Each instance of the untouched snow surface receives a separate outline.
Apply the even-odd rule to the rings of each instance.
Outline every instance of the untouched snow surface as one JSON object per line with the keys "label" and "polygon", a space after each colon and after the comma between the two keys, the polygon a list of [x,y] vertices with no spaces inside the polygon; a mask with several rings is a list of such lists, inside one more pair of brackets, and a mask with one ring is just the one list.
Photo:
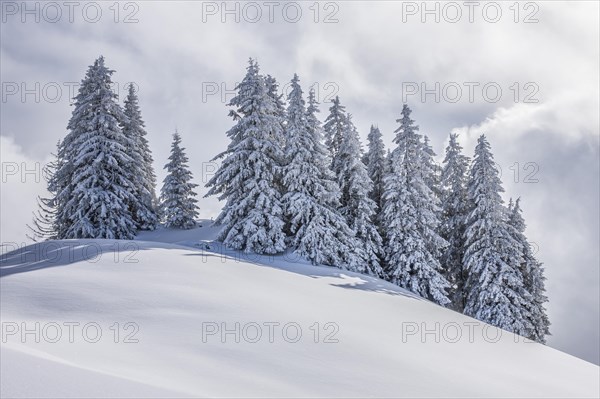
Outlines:
{"label": "untouched snow surface", "polygon": [[381,280],[328,267],[314,267],[291,256],[263,257],[224,251],[212,241],[217,230],[205,220],[201,228],[185,231],[163,229],[142,233],[135,242],[103,240],[65,240],[44,243],[1,254],[0,279],[2,338],[0,354],[0,397],[428,397],[599,397],[599,367],[542,345],[532,343],[421,299]]}

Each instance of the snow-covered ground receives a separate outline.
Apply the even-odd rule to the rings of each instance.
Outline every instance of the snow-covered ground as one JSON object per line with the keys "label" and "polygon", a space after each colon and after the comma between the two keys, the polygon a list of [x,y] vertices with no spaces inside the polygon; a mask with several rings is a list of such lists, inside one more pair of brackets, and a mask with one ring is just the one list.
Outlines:
{"label": "snow-covered ground", "polygon": [[428,302],[382,280],[326,267],[314,267],[289,255],[274,257],[241,256],[210,242],[218,231],[206,220],[201,228],[185,231],[163,229],[142,233],[135,242],[103,240],[62,240],[29,247],[1,256],[0,277],[2,337],[0,357],[0,397],[436,397],[600,397],[599,367],[556,350],[517,338],[457,313]]}

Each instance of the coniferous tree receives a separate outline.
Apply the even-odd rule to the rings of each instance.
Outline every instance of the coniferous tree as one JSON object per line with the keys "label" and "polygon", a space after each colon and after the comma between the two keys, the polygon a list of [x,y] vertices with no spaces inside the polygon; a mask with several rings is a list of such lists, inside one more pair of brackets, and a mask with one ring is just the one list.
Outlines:
{"label": "coniferous tree", "polygon": [[238,93],[229,104],[238,108],[230,113],[236,122],[235,126],[227,132],[231,141],[226,151],[214,158],[223,158],[222,165],[207,184],[210,189],[207,195],[219,195],[219,199],[226,199],[226,204],[215,223],[225,225],[218,238],[231,248],[264,254],[275,254],[285,250],[285,240],[283,214],[281,203],[280,178],[283,160],[281,121],[276,115],[276,105],[269,95],[264,77],[259,74],[259,66],[251,59],[245,77],[236,88]]}
{"label": "coniferous tree", "polygon": [[[61,166],[61,161],[56,154],[52,154],[54,159],[43,167],[44,176],[48,179],[47,188],[50,196],[46,197],[37,196],[38,209],[33,212],[32,224],[27,226],[30,232],[27,237],[33,241],[58,239],[60,230],[57,219],[57,189],[54,183],[56,176],[56,172]],[[60,140],[57,144],[57,148],[61,147]]]}
{"label": "coniferous tree", "polygon": [[122,124],[122,131],[130,140],[132,147],[127,150],[132,158],[132,162],[129,166],[130,178],[134,184],[133,190],[135,199],[130,205],[130,209],[138,229],[145,230],[154,230],[158,222],[158,217],[156,211],[156,178],[152,164],[153,160],[146,135],[140,109],[138,103],[138,98],[135,92],[133,84],[129,84],[128,94],[125,100],[124,112],[128,119]]}
{"label": "coniferous tree", "polygon": [[345,107],[341,105],[339,97],[337,96],[332,101],[331,99],[332,105],[329,109],[330,113],[327,117],[323,126],[324,131],[325,145],[330,152],[332,158],[336,158],[335,157],[340,148],[344,133],[347,128],[346,126],[347,122],[347,116],[345,112]]}
{"label": "coniferous tree", "polygon": [[129,138],[123,134],[120,126],[128,121],[116,100],[117,96],[111,89],[113,71],[104,66],[104,57],[99,57],[89,69],[75,98],[75,108],[68,126],[69,132],[61,144],[58,156],[63,161],[56,172],[57,207],[56,220],[60,227],[59,238],[93,238],[130,239],[134,237],[136,228],[128,205],[135,200],[133,192],[134,183],[130,179],[128,168],[133,159],[126,153],[132,144]]}
{"label": "coniferous tree", "polygon": [[532,296],[525,289],[520,267],[524,260],[522,255],[523,251],[521,244],[514,238],[516,231],[507,221],[505,208],[500,194],[503,190],[493,158],[490,146],[483,134],[478,140],[468,182],[468,196],[472,209],[467,218],[465,235],[466,239],[463,262],[468,275],[466,283],[466,304],[464,313],[477,319],[525,337],[532,329],[527,308]]}
{"label": "coniferous tree", "polygon": [[267,88],[267,93],[269,97],[273,100],[276,112],[281,115],[285,121],[285,114],[286,110],[284,102],[284,95],[279,93],[279,85],[277,81],[274,77],[269,74],[267,74],[264,79],[265,79],[265,84]]}
{"label": "coniferous tree", "polygon": [[199,185],[192,183],[193,176],[187,165],[188,159],[185,153],[185,149],[180,146],[181,142],[181,138],[178,132],[174,132],[169,161],[164,167],[167,171],[167,175],[163,182],[163,186],[161,190],[161,198],[160,213],[164,222],[166,227],[171,228],[190,229],[196,227],[196,219],[198,216],[198,211],[195,189]]}
{"label": "coniferous tree", "polygon": [[384,165],[384,170],[382,180],[381,207],[378,212],[376,221],[378,225],[380,230],[380,234],[383,240],[384,258],[382,261],[387,278],[390,279],[387,275],[388,268],[386,264],[387,252],[387,241],[386,224],[384,220],[383,212],[385,207],[386,178],[392,175],[392,169],[393,171],[392,163],[392,151],[388,148],[386,152],[385,160]]}
{"label": "coniferous tree", "polygon": [[386,153],[384,144],[382,139],[382,135],[378,127],[372,125],[368,137],[368,151],[366,155],[366,162],[368,174],[373,184],[373,188],[371,191],[370,196],[375,202],[379,213],[382,210],[382,199],[384,188],[384,181],[383,181],[386,169]]}
{"label": "coniferous tree", "polygon": [[329,165],[328,152],[321,142],[322,136],[321,127],[316,115],[318,111],[314,90],[309,91],[309,102],[306,111],[298,76],[294,75],[288,99],[287,121],[286,126],[287,131],[286,164],[283,177],[285,193],[283,200],[284,208],[291,235],[290,242],[296,253],[316,264],[324,264],[357,271],[362,260],[356,253],[357,242],[352,231],[338,211],[340,191]]}
{"label": "coniferous tree", "polygon": [[446,291],[449,285],[445,278],[440,273],[439,253],[447,244],[437,233],[439,222],[437,215],[437,202],[434,194],[427,184],[426,166],[424,162],[424,147],[416,125],[410,117],[411,110],[404,104],[401,118],[396,121],[400,123],[394,142],[398,145],[391,154],[391,171],[385,178],[384,206],[382,213],[382,220],[386,233],[386,261],[391,281],[439,304],[444,305],[449,303]]}
{"label": "coniferous tree", "polygon": [[[428,136],[424,134],[422,137],[420,157],[421,158],[420,173],[424,182],[429,189],[433,203],[431,210],[434,214],[433,218],[435,227],[433,231],[433,235],[429,241],[429,249],[436,259],[441,260],[443,254],[448,245],[447,241],[440,235],[441,225],[441,218],[442,214],[441,203],[442,192],[441,187],[441,168],[435,160],[436,154],[430,144]],[[443,266],[439,270],[443,275]]]}
{"label": "coniferous tree", "polygon": [[364,254],[362,272],[378,276],[384,275],[380,260],[384,256],[381,237],[374,223],[376,215],[376,204],[369,196],[373,186],[365,165],[361,159],[361,145],[358,133],[349,114],[346,118],[345,129],[342,136],[339,148],[333,159],[333,169],[336,176],[341,193],[340,204],[340,213],[345,217],[348,224],[356,234]]}
{"label": "coniferous tree", "polygon": [[391,173],[392,171],[392,153],[390,149],[387,149],[385,161],[385,170],[383,178],[384,182],[382,183],[384,184],[382,196],[382,207],[383,209],[384,198],[383,200],[385,189],[385,177]]}
{"label": "coniferous tree", "polygon": [[68,238],[67,232],[71,224],[69,215],[69,211],[66,206],[70,198],[73,188],[71,181],[71,177],[73,170],[73,160],[76,155],[70,143],[73,141],[75,135],[71,131],[64,139],[58,142],[55,166],[49,176],[47,188],[52,195],[46,204],[52,209],[53,215],[55,238],[60,239]]}
{"label": "coniferous tree", "polygon": [[422,152],[424,169],[423,170],[425,182],[436,197],[440,200],[442,195],[441,184],[441,168],[435,161],[436,154],[431,146],[427,135],[423,135],[423,150]]}
{"label": "coniferous tree", "polygon": [[546,343],[545,337],[550,334],[549,329],[550,323],[544,305],[547,301],[545,294],[545,284],[544,269],[541,262],[536,259],[530,243],[526,240],[525,231],[526,225],[522,215],[522,211],[520,205],[520,198],[518,198],[513,205],[512,198],[509,204],[509,223],[515,230],[515,239],[521,244],[523,260],[520,270],[523,276],[524,286],[527,291],[531,294],[531,302],[528,306],[530,322],[533,326],[533,330],[528,332],[527,337],[540,343]]}
{"label": "coniferous tree", "polygon": [[442,198],[442,212],[441,235],[449,244],[442,256],[441,262],[447,278],[452,285],[451,294],[452,305],[455,310],[463,312],[465,306],[464,287],[466,276],[462,262],[464,254],[464,236],[466,219],[469,210],[467,198],[467,181],[470,158],[462,154],[462,148],[458,142],[458,134],[451,134],[448,146],[447,146],[441,174]]}
{"label": "coniferous tree", "polygon": [[[280,132],[284,132],[285,128],[286,118],[286,110],[284,100],[283,101],[284,95],[279,93],[279,85],[276,79],[268,74],[264,77],[267,90],[267,94],[272,100],[274,104],[274,113],[275,117],[279,120],[280,125]],[[285,134],[280,134],[276,137],[280,139],[280,145],[282,148],[285,147]]]}

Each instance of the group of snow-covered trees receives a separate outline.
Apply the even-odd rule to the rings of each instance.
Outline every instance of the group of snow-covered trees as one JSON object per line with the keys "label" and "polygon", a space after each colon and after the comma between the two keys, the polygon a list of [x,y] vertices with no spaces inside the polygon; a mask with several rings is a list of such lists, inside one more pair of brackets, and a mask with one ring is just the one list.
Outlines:
{"label": "group of snow-covered trees", "polygon": [[194,227],[197,209],[193,183],[179,135],[175,133],[169,162],[165,167],[168,173],[163,186],[160,199],[156,198],[156,178],[152,164],[153,160],[149,146],[134,86],[130,84],[123,108],[118,102],[112,86],[111,76],[114,71],[106,68],[103,57],[99,57],[89,69],[79,88],[71,118],[67,126],[68,132],[65,138],[58,143],[54,161],[47,166],[49,198],[39,198],[40,208],[34,217],[32,229],[34,239],[49,238],[57,239],[88,238],[132,239],[138,230],[153,230],[161,220],[169,227],[188,228]]}
{"label": "group of snow-covered trees", "polygon": [[380,130],[373,125],[368,136],[368,151],[364,152],[353,119],[336,96],[322,125],[318,118],[318,104],[313,90],[309,91],[306,102],[297,74],[293,77],[287,99],[278,94],[276,79],[260,73],[258,64],[251,59],[246,74],[236,88],[237,94],[229,104],[235,125],[227,132],[231,144],[213,160],[221,160],[221,166],[207,184],[208,196],[215,195],[226,203],[215,222],[224,226],[219,237],[229,248],[262,254],[275,254],[290,249],[315,264],[324,264],[381,277],[433,301],[504,329],[543,343],[550,325],[543,306],[546,301],[542,265],[536,259],[524,233],[525,225],[518,200],[505,206],[501,197],[502,187],[487,138],[480,136],[473,161],[465,156],[455,134],[451,135],[442,166],[436,164],[434,151],[411,117],[411,109],[404,104],[394,138],[395,149],[386,153]]}
{"label": "group of snow-covered trees", "polygon": [[[315,264],[323,264],[380,277],[438,303],[515,333],[543,343],[550,329],[544,307],[545,295],[543,269],[527,240],[519,199],[505,206],[501,196],[503,189],[486,136],[479,137],[473,161],[464,155],[456,134],[451,134],[442,165],[437,164],[427,136],[421,134],[407,105],[403,106],[393,141],[395,148],[386,151],[380,130],[373,125],[368,135],[368,149],[364,152],[356,126],[338,97],[333,100],[323,124],[316,115],[319,111],[314,90],[309,90],[306,101],[297,74],[293,77],[287,99],[278,93],[278,82],[271,76],[261,74],[257,62],[250,60],[246,75],[236,88],[237,94],[229,103],[234,124],[227,134],[231,143],[214,158],[222,163],[207,185],[209,195],[226,202],[215,222],[223,227],[218,237],[228,248],[261,254],[275,254],[290,250]],[[161,222],[167,227],[192,228],[198,215],[195,188],[178,132],[174,134],[166,175],[158,200],[152,157],[135,91],[131,85],[122,108],[111,88],[113,71],[107,68],[101,56],[89,69],[80,86],[66,137],[59,142],[55,161],[47,166],[49,198],[42,198],[32,228],[37,238],[99,238],[132,239],[138,230],[152,230]]]}

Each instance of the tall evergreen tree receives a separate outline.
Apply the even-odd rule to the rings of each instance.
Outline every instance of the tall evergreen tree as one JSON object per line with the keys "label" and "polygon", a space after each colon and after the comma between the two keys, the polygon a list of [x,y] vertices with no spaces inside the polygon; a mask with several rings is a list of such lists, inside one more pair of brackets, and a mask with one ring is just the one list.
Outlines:
{"label": "tall evergreen tree", "polygon": [[385,161],[385,170],[383,178],[384,182],[383,181],[384,185],[382,196],[382,208],[383,208],[385,188],[385,177],[388,175],[392,172],[392,153],[390,149],[387,149]]}
{"label": "tall evergreen tree", "polygon": [[198,216],[196,194],[194,190],[198,185],[191,182],[193,178],[192,174],[187,165],[188,159],[185,153],[185,149],[180,146],[181,142],[181,138],[178,132],[174,132],[169,161],[164,167],[167,171],[167,175],[163,182],[163,186],[161,190],[161,199],[160,212],[166,227],[172,228],[189,229],[196,227],[196,219]]}
{"label": "tall evergreen tree", "polygon": [[352,230],[336,209],[339,205],[340,191],[329,165],[328,152],[321,142],[322,130],[316,115],[318,111],[314,90],[309,91],[308,107],[306,111],[298,76],[294,75],[288,99],[287,121],[286,125],[288,141],[285,153],[287,162],[284,171],[283,179],[285,194],[283,198],[285,213],[290,225],[290,242],[296,253],[316,264],[323,264],[358,271],[361,264],[361,258],[357,254],[357,243]]}
{"label": "tall evergreen tree", "polygon": [[279,93],[279,85],[277,81],[274,77],[269,74],[267,74],[264,79],[265,79],[265,84],[267,88],[267,93],[269,97],[273,100],[275,109],[278,114],[282,115],[283,119],[285,119],[285,114],[286,110],[284,102],[284,95]]}
{"label": "tall evergreen tree", "polygon": [[423,161],[424,157],[423,152],[424,147],[416,125],[410,117],[411,111],[405,103],[402,112],[402,118],[397,120],[400,124],[394,140],[397,146],[391,154],[391,171],[385,178],[384,206],[382,213],[382,220],[386,233],[386,260],[391,281],[441,305],[449,304],[446,291],[449,285],[445,278],[440,273],[439,253],[447,244],[437,233],[438,226],[436,198],[426,182],[426,166]]}
{"label": "tall evergreen tree", "polygon": [[478,140],[468,182],[468,198],[471,203],[472,209],[467,219],[465,251],[463,261],[468,274],[466,285],[466,304],[464,313],[477,319],[514,333],[525,336],[532,330],[527,308],[532,296],[525,289],[520,266],[524,262],[522,245],[515,238],[515,229],[507,222],[505,208],[500,194],[503,190],[490,146],[483,134]]}
{"label": "tall evergreen tree", "polygon": [[153,160],[146,135],[140,109],[138,103],[138,98],[132,83],[128,88],[128,94],[125,100],[124,112],[128,119],[122,125],[122,131],[129,139],[132,146],[128,148],[128,152],[132,158],[132,161],[128,168],[130,175],[130,179],[134,184],[134,196],[135,200],[130,204],[130,209],[138,229],[147,230],[154,230],[158,222],[158,217],[156,211],[156,178],[152,164]]}
{"label": "tall evergreen tree", "polygon": [[382,179],[383,186],[381,196],[381,207],[378,212],[376,221],[379,227],[381,236],[382,236],[384,247],[384,258],[382,261],[386,275],[389,278],[387,275],[388,268],[386,264],[387,252],[387,241],[386,224],[384,221],[384,217],[383,213],[385,206],[386,178],[393,175],[393,161],[392,152],[388,147],[386,154]]}
{"label": "tall evergreen tree", "polygon": [[330,152],[331,156],[334,158],[339,150],[346,128],[347,120],[347,116],[345,111],[345,107],[341,105],[339,97],[337,96],[332,101],[331,99],[332,105],[329,109],[330,113],[327,117],[323,126],[324,131],[325,145]]}
{"label": "tall evergreen tree", "polygon": [[384,188],[384,178],[386,167],[386,153],[384,144],[382,139],[382,135],[378,127],[372,125],[368,137],[368,151],[366,155],[366,162],[368,174],[373,184],[373,188],[370,193],[370,197],[374,200],[379,213],[382,208],[382,199]]}
{"label": "tall evergreen tree", "polygon": [[333,159],[333,167],[341,191],[340,206],[340,211],[349,225],[355,232],[364,253],[363,272],[377,276],[384,276],[383,270],[380,264],[380,260],[383,256],[382,239],[374,223],[376,215],[376,204],[369,196],[373,186],[365,165],[361,159],[361,145],[358,133],[349,114],[346,119],[345,128],[339,148]]}
{"label": "tall evergreen tree", "polygon": [[[32,224],[27,226],[30,232],[27,237],[35,242],[45,240],[59,239],[59,229],[57,215],[57,188],[54,183],[56,176],[56,172],[61,166],[61,161],[57,154],[52,154],[54,159],[43,167],[44,175],[48,180],[47,188],[49,192],[49,196],[45,197],[37,196],[38,209],[33,212]],[[57,144],[57,149],[62,146],[60,140]]]}
{"label": "tall evergreen tree", "polygon": [[[281,126],[279,131],[283,132],[285,130],[286,116],[286,111],[285,104],[283,99],[284,95],[279,93],[279,85],[276,79],[270,75],[268,73],[265,77],[265,83],[267,90],[267,95],[273,100],[274,106],[274,116],[278,119]],[[283,148],[285,145],[285,134],[280,134],[276,137],[280,139],[280,146]]]}
{"label": "tall evergreen tree", "polygon": [[450,139],[446,151],[441,174],[442,198],[442,214],[441,235],[449,244],[442,256],[441,262],[447,278],[452,285],[451,294],[452,305],[455,310],[463,312],[465,306],[464,287],[466,276],[462,261],[464,254],[464,236],[466,219],[469,209],[467,198],[467,181],[470,158],[462,154],[462,148],[459,143],[457,134],[450,134]]}
{"label": "tall evergreen tree", "polygon": [[246,76],[236,88],[238,93],[231,101],[229,105],[238,108],[230,113],[236,122],[235,126],[227,132],[231,141],[226,151],[214,159],[224,158],[221,166],[207,184],[210,189],[207,195],[219,195],[219,199],[226,199],[226,204],[215,222],[225,225],[218,238],[231,248],[263,254],[273,254],[285,251],[285,236],[279,179],[282,169],[283,158],[281,122],[276,115],[276,105],[268,93],[264,77],[259,74],[259,67],[254,61],[250,60]]}
{"label": "tall evergreen tree", "polygon": [[128,205],[135,200],[133,192],[134,183],[130,179],[128,168],[133,159],[126,153],[132,144],[129,138],[123,134],[120,126],[128,121],[116,100],[117,96],[111,89],[113,71],[104,66],[104,57],[99,57],[89,69],[75,98],[75,108],[68,126],[69,133],[61,143],[58,156],[64,160],[56,172],[57,196],[57,223],[61,225],[60,238],[93,238],[130,239],[134,237],[136,228]]}
{"label": "tall evergreen tree", "polygon": [[544,269],[541,263],[535,257],[532,248],[525,235],[525,231],[526,225],[522,215],[522,211],[520,205],[520,199],[518,198],[513,205],[512,198],[509,207],[509,217],[508,222],[515,230],[515,239],[520,243],[522,250],[523,262],[520,269],[523,276],[524,286],[527,291],[531,294],[531,302],[528,306],[530,323],[533,325],[533,330],[528,333],[527,337],[540,343],[546,343],[545,337],[550,334],[549,328],[550,324],[544,305],[547,301],[545,294],[545,284]]}
{"label": "tall evergreen tree", "polygon": [[441,167],[436,163],[435,158],[436,154],[431,145],[427,135],[423,135],[423,149],[422,153],[423,159],[423,167],[424,179],[429,188],[438,199],[441,199]]}

